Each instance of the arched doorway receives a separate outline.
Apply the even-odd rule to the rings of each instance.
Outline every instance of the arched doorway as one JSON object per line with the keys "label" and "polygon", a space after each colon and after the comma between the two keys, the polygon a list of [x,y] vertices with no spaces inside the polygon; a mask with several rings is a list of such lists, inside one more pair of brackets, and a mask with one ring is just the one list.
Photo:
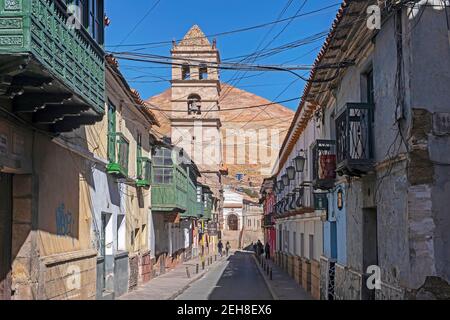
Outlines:
{"label": "arched doorway", "polygon": [[234,214],[230,214],[228,217],[227,221],[228,223],[228,229],[233,231],[237,231],[238,229],[238,217]]}

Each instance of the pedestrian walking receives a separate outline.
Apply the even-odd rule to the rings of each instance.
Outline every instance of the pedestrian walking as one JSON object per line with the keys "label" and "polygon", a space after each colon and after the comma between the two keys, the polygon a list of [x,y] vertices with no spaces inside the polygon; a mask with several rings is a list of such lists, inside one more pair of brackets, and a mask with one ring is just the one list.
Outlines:
{"label": "pedestrian walking", "polygon": [[268,241],[265,246],[265,255],[267,260],[270,260],[270,246]]}
{"label": "pedestrian walking", "polygon": [[219,240],[218,245],[219,256],[220,255],[222,257],[223,244],[221,240]]}
{"label": "pedestrian walking", "polygon": [[257,243],[253,244],[253,249],[256,255],[257,253],[257,244],[255,244]]}
{"label": "pedestrian walking", "polygon": [[231,249],[231,246],[229,242],[227,242],[226,247],[226,254],[227,258],[229,254],[229,250]]}
{"label": "pedestrian walking", "polygon": [[260,256],[263,252],[263,245],[261,241],[259,240],[258,239],[257,246],[257,255]]}

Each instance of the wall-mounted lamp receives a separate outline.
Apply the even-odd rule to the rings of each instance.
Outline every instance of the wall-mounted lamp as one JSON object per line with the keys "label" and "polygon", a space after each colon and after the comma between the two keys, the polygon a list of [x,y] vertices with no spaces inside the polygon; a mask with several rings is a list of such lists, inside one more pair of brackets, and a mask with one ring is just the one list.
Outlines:
{"label": "wall-mounted lamp", "polygon": [[294,180],[295,178],[296,170],[294,166],[289,166],[291,167],[287,167],[286,170],[288,177],[289,180]]}
{"label": "wall-mounted lamp", "polygon": [[284,187],[282,179],[281,181],[280,179],[277,183],[277,188],[280,193],[282,191]]}
{"label": "wall-mounted lamp", "polygon": [[[295,170],[298,172],[304,172],[305,165],[306,161],[306,158],[303,156],[299,154],[296,158],[293,159],[295,166]],[[303,150],[300,151],[303,152]]]}
{"label": "wall-mounted lamp", "polygon": [[282,176],[282,180],[285,187],[287,187],[289,184],[289,178],[287,174],[285,174]]}

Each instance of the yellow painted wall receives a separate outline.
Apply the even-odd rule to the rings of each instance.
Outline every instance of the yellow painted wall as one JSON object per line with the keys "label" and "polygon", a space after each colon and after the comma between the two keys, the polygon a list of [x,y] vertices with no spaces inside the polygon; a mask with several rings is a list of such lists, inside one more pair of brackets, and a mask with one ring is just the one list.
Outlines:
{"label": "yellow painted wall", "polygon": [[90,167],[87,161],[78,155],[54,143],[46,136],[38,135],[35,144],[35,170],[39,185],[38,200],[38,239],[41,256],[45,256],[55,254],[88,249],[90,245],[90,228],[91,210],[88,202],[84,200],[89,196],[86,179],[90,172]]}

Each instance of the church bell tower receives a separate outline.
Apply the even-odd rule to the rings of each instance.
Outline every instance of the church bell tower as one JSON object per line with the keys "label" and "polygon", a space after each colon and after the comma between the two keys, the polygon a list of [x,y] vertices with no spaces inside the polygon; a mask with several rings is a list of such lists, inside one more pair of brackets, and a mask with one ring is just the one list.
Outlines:
{"label": "church bell tower", "polygon": [[202,179],[209,185],[216,196],[220,197],[221,184],[220,173],[222,162],[222,146],[220,129],[221,123],[219,114],[220,106],[219,101],[221,89],[219,75],[219,69],[220,57],[215,42],[211,43],[198,26],[194,25],[179,43],[174,42],[171,52],[172,57],[171,116],[171,133],[172,143],[183,149],[198,166],[202,175]]}

